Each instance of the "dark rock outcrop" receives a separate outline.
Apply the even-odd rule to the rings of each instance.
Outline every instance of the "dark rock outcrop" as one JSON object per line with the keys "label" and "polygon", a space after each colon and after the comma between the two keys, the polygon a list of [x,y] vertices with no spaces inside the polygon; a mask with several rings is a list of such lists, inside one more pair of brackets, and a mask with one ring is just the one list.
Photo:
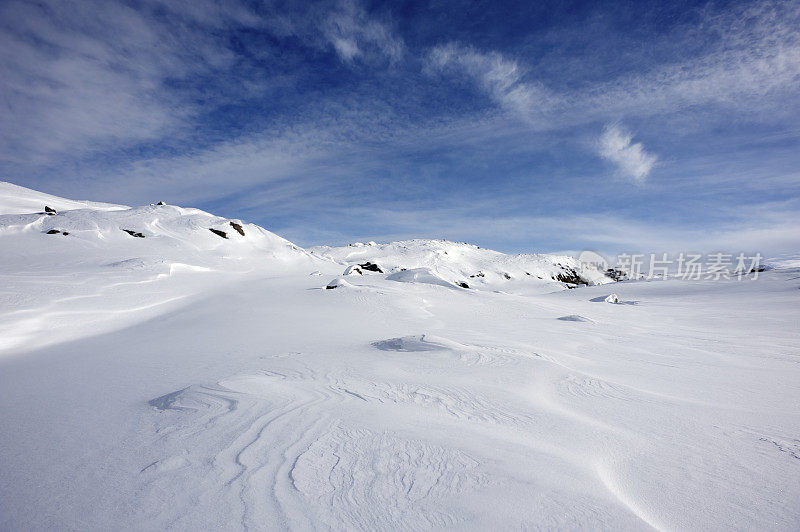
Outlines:
{"label": "dark rock outcrop", "polygon": [[584,279],[573,269],[568,267],[564,267],[564,272],[556,274],[553,279],[560,282],[565,283],[569,285],[584,285],[588,286],[589,282]]}
{"label": "dark rock outcrop", "polygon": [[158,206],[164,206],[166,205],[165,202],[161,201],[159,201],[159,202],[155,204]]}
{"label": "dark rock outcrop", "polygon": [[458,282],[456,283],[459,287],[467,289],[469,288],[469,285],[465,282],[461,281],[463,282]]}
{"label": "dark rock outcrop", "polygon": [[212,228],[209,228],[210,231],[215,234],[225,239],[228,239],[227,233],[223,231]]}
{"label": "dark rock outcrop", "polygon": [[125,229],[121,229],[128,234],[133,237],[140,238],[145,238],[145,235],[140,232],[138,232],[131,230]]}
{"label": "dark rock outcrop", "polygon": [[367,263],[359,264],[359,266],[362,270],[375,272],[380,273],[384,273],[384,271],[376,264],[369,262],[365,262]]}
{"label": "dark rock outcrop", "polygon": [[241,236],[245,236],[245,230],[244,232],[243,226],[235,222],[231,221],[230,224],[232,228],[238,232]]}
{"label": "dark rock outcrop", "polygon": [[56,215],[57,213],[58,212],[54,209],[48,206],[45,206],[44,212],[48,215]]}
{"label": "dark rock outcrop", "polygon": [[52,229],[48,231],[45,233],[49,235],[53,234],[57,234],[61,233],[61,231],[57,229]]}

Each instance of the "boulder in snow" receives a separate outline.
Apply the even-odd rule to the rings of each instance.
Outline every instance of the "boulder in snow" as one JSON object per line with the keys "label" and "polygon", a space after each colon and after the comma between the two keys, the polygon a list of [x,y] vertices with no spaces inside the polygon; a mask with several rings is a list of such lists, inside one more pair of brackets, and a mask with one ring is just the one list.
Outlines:
{"label": "boulder in snow", "polygon": [[215,234],[225,239],[228,239],[227,234],[226,232],[212,228],[209,228],[210,231]]}
{"label": "boulder in snow", "polygon": [[241,236],[245,236],[245,233],[242,225],[233,221],[230,221],[230,226],[240,234]]}
{"label": "boulder in snow", "polygon": [[619,297],[615,294],[613,293],[611,294],[605,298],[605,302],[607,303],[611,303],[615,304],[619,303]]}

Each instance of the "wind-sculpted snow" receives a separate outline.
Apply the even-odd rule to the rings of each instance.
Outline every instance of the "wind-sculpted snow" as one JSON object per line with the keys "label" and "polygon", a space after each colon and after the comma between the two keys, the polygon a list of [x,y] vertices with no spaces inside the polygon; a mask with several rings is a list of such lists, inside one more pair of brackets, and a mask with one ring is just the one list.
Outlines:
{"label": "wind-sculpted snow", "polygon": [[[0,530],[446,530],[529,529],[797,530],[800,526],[800,383],[800,270],[776,268],[741,280],[624,282],[613,285],[618,304],[606,304],[609,286],[590,286],[571,291],[547,276],[565,272],[548,256],[511,257],[460,244],[426,241],[305,251],[260,228],[211,215],[168,205],[112,210],[52,202],[58,214],[16,213],[0,217]],[[362,273],[342,276],[355,263]]]}

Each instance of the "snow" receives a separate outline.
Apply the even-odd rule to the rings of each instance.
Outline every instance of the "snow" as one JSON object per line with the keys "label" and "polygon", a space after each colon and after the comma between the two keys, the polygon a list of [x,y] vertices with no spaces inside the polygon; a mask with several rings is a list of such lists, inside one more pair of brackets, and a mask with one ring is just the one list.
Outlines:
{"label": "snow", "polygon": [[[627,281],[613,284],[620,304],[601,304],[611,292],[606,284],[570,289],[551,276],[576,265],[561,257],[538,255],[511,256],[452,242],[420,241],[304,250],[253,224],[243,224],[243,237],[226,220],[195,209],[165,206],[63,209],[47,217],[37,203],[24,213],[13,198],[0,208],[0,530],[11,530],[402,529],[798,529],[800,490],[800,269],[778,267],[740,281]],[[346,267],[378,262],[386,272],[342,277]],[[324,279],[334,279],[341,288],[325,291]],[[43,234],[49,228],[66,229],[68,236]],[[38,193],[21,189],[20,198],[39,198]],[[121,229],[141,231],[146,238],[133,238]],[[210,227],[227,232],[227,240],[209,232]]]}

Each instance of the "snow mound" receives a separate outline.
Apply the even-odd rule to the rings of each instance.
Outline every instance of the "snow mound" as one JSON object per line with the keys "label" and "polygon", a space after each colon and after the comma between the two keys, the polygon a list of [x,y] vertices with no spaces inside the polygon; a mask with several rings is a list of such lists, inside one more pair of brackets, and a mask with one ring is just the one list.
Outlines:
{"label": "snow mound", "polygon": [[444,338],[423,334],[402,337],[373,342],[371,345],[376,348],[383,351],[416,352],[465,349],[465,346]]}
{"label": "snow mound", "polygon": [[343,278],[339,277],[339,278],[334,279],[327,284],[325,288],[329,290],[339,288],[351,288],[354,286],[348,282]]}
{"label": "snow mound", "polygon": [[363,271],[361,269],[358,265],[350,265],[343,273],[343,275],[347,276],[354,275],[363,275]]}
{"label": "snow mound", "polygon": [[411,283],[418,283],[436,285],[452,288],[459,288],[456,283],[448,281],[438,274],[429,268],[413,268],[415,269],[406,270],[387,275],[386,279],[398,282]]}
{"label": "snow mound", "polygon": [[615,294],[613,293],[606,297],[604,301],[608,303],[616,304],[620,302],[619,297]]}

